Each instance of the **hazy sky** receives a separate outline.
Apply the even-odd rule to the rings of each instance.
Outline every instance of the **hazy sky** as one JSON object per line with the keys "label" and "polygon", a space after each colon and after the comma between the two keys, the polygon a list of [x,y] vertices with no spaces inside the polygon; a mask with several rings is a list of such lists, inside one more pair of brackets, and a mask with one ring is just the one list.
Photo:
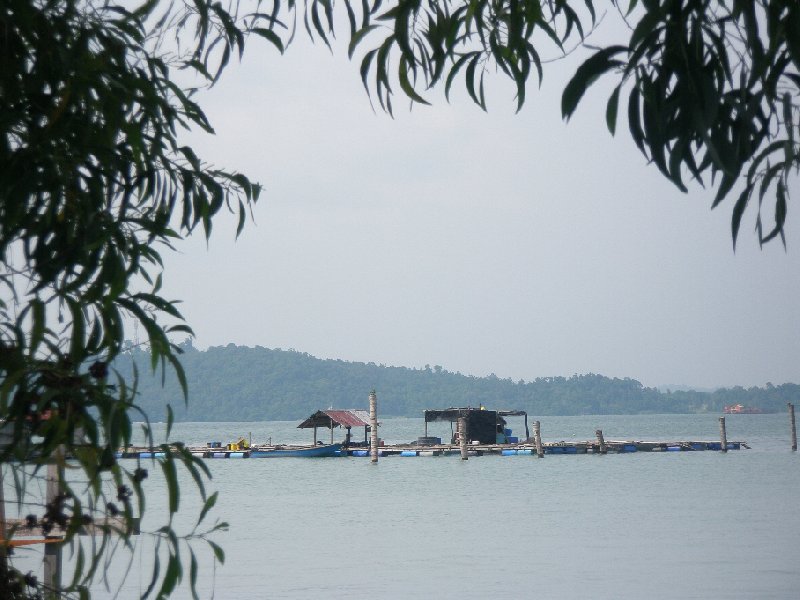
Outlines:
{"label": "hazy sky", "polygon": [[460,88],[449,105],[439,92],[429,95],[435,106],[412,108],[397,97],[395,119],[372,110],[357,69],[340,47],[333,57],[323,45],[311,46],[301,36],[282,58],[263,44],[252,44],[243,64],[230,69],[219,86],[199,98],[217,131],[216,137],[188,137],[205,159],[246,173],[266,188],[243,235],[234,243],[234,220],[219,220],[208,247],[201,235],[183,243],[166,262],[166,295],[184,300],[183,309],[201,347],[229,344],[292,348],[320,357],[418,367],[437,364],[456,372],[523,379],[588,372],[635,378],[650,386],[669,383],[699,386],[800,382],[799,208],[790,205],[787,252],[777,241],[760,250],[754,232],[755,210],[746,212],[736,254],[731,250],[730,200],[711,212],[711,193],[695,185],[685,196],[645,162],[628,135],[625,120],[613,139],[603,121],[608,87],[592,90],[568,125],[560,117],[560,92],[576,62],[549,63],[541,91],[531,83],[525,108],[516,115],[513,90],[501,80],[489,83],[489,114],[475,107]]}

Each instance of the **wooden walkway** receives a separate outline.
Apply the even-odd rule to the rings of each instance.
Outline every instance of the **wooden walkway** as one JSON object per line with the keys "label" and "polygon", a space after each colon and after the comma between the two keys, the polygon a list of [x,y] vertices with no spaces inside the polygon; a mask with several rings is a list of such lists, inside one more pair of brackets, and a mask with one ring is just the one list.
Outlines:
{"label": "wooden walkway", "polygon": [[[599,442],[593,441],[567,442],[543,442],[542,447],[544,455],[579,454],[609,454],[643,452],[676,452],[721,451],[721,441],[653,441],[605,440],[605,453],[601,449]],[[435,456],[460,455],[460,447],[455,445],[418,446],[412,445],[383,446],[379,450],[379,456]],[[468,456],[508,456],[521,455],[536,456],[535,446],[530,443],[509,445],[468,445]],[[352,448],[345,451],[349,456],[369,456],[369,450],[365,448]],[[738,441],[728,441],[727,450],[749,449],[746,442]]]}
{"label": "wooden walkway", "polygon": [[[721,451],[721,441],[647,441],[625,440],[604,440],[604,452],[598,441],[556,442],[542,442],[543,455],[584,454],[609,454],[643,452],[678,452]],[[412,444],[400,445],[380,446],[378,454],[383,457],[397,456],[402,457],[461,455],[459,445],[443,445],[421,446]],[[535,445],[527,442],[518,444],[470,445],[467,450],[468,456],[537,456]],[[251,458],[250,449],[229,450],[224,448],[190,447],[191,454],[206,459],[222,459]],[[164,451],[142,448],[133,448],[117,453],[117,458],[150,459],[164,457]],[[337,456],[369,457],[369,447],[352,447],[338,452]],[[745,441],[727,441],[727,450],[737,450],[750,448]]]}

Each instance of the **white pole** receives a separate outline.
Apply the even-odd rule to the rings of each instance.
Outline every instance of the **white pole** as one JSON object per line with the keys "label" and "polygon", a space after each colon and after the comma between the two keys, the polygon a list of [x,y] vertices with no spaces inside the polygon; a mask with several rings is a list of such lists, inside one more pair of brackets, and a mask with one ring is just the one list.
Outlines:
{"label": "white pole", "polygon": [[372,390],[369,395],[369,408],[370,418],[371,440],[370,446],[371,462],[376,464],[378,461],[378,431],[377,408],[377,398],[375,390]]}
{"label": "white pole", "polygon": [[534,421],[534,439],[537,457],[542,458],[544,454],[542,445],[541,434],[540,421]]}
{"label": "white pole", "polygon": [[460,451],[462,460],[468,460],[467,437],[468,434],[467,429],[468,431],[467,416],[460,416],[458,419],[458,425],[459,439]]}
{"label": "white pole", "polygon": [[[49,543],[45,545],[44,558],[44,585],[49,589],[48,598],[55,598],[60,597],[62,560],[60,543]],[[62,490],[64,447],[60,445],[52,456],[47,468],[46,493],[46,505],[52,505]]]}

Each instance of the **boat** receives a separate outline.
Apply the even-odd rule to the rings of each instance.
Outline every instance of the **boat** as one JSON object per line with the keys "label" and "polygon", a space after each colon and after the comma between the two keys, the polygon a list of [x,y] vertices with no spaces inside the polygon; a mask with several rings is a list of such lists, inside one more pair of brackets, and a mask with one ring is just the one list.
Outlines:
{"label": "boat", "polygon": [[307,446],[278,445],[276,446],[252,446],[249,450],[249,458],[255,458],[301,457],[330,457],[340,455],[342,444],[338,443],[321,445]]}
{"label": "boat", "polygon": [[726,414],[763,414],[763,409],[756,407],[745,406],[741,404],[732,405],[724,406],[723,411]]}

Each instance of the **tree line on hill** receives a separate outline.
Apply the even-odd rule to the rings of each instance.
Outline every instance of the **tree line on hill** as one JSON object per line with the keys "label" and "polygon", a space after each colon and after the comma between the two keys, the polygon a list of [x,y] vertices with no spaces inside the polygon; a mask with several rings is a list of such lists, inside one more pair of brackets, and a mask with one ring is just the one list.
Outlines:
{"label": "tree line on hill", "polygon": [[152,420],[166,419],[166,404],[171,404],[177,421],[257,421],[302,419],[319,409],[338,408],[366,409],[369,390],[377,390],[383,416],[421,416],[424,409],[483,405],[489,408],[523,410],[534,416],[596,414],[721,413],[724,406],[739,403],[760,408],[765,412],[778,412],[800,397],[800,385],[788,383],[776,386],[723,388],[712,391],[658,391],[630,378],[612,378],[597,374],[576,374],[569,377],[541,377],[527,382],[494,376],[480,377],[451,372],[439,366],[419,368],[396,367],[331,359],[320,359],[299,351],[230,345],[198,350],[188,341],[182,344],[182,361],[188,382],[190,401],[185,404],[178,383],[172,371],[151,373],[149,351],[132,346],[115,362],[115,368],[128,377],[136,364],[138,372],[139,403]]}

